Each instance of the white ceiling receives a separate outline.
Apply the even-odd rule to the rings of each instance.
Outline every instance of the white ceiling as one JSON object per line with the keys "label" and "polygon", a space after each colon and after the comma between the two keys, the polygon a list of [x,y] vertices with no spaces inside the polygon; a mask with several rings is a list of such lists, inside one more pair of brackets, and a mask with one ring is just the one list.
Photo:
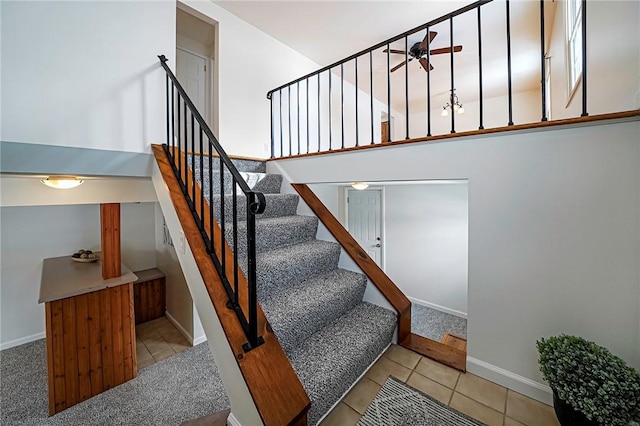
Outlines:
{"label": "white ceiling", "polygon": [[[463,0],[381,1],[258,1],[231,0],[214,2],[323,66],[328,65],[467,5],[472,2]],[[514,92],[538,88],[540,80],[540,49],[539,2],[531,0],[511,0],[511,37],[513,82]],[[506,36],[505,1],[497,0],[482,7],[482,31],[484,98],[506,95]],[[462,101],[470,101],[478,98],[477,14],[474,10],[454,19],[454,44],[463,44],[463,51],[455,54],[455,88]],[[432,94],[447,99],[450,86],[449,55],[431,56],[431,62],[435,69],[430,73]],[[409,65],[412,111],[424,109],[426,74],[414,60]],[[434,48],[449,46],[449,23],[445,22],[430,29],[439,33],[430,46]],[[380,49],[374,53],[374,81],[386,78],[386,54]],[[553,21],[554,1],[546,0],[547,38]],[[396,106],[404,105],[404,90],[396,90],[393,102]],[[404,86],[404,69],[393,73],[394,83]],[[422,39],[426,32],[422,31],[408,37],[408,46]],[[391,54],[391,67],[404,61],[404,56]],[[404,50],[404,40],[392,44],[392,48]],[[352,70],[345,65],[345,78],[351,81]],[[364,87],[368,84],[359,77]],[[362,58],[366,66],[369,59]]]}

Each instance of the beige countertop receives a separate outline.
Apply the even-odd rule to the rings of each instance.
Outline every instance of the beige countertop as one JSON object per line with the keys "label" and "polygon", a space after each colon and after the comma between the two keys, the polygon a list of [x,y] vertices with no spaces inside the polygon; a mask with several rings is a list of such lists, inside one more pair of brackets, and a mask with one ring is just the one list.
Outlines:
{"label": "beige countertop", "polygon": [[138,278],[126,265],[121,265],[122,276],[105,280],[102,277],[102,269],[101,260],[91,263],[84,263],[74,262],[69,256],[44,259],[43,263],[40,293],[38,302],[43,303],[88,293],[129,283],[135,282]]}

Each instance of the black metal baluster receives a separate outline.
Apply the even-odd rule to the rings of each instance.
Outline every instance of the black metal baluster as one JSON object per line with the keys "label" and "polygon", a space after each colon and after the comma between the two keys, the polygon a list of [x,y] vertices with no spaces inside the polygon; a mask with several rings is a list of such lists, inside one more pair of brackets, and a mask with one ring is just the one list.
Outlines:
{"label": "black metal baluster", "polygon": [[188,118],[187,120],[189,110],[187,108],[187,104],[185,99],[184,102],[184,140],[185,144],[184,149],[184,186],[185,192],[188,197],[188,189],[189,185],[188,178],[188,167],[189,169],[188,162]]}
{"label": "black metal baluster", "polygon": [[235,306],[239,306],[238,297],[239,292],[238,289],[238,259],[237,255],[238,251],[237,234],[237,227],[238,223],[237,214],[237,184],[234,177],[232,179],[233,186],[232,189],[232,207],[233,223],[232,221],[233,229],[233,262],[234,268],[233,272],[234,288],[234,300]]}
{"label": "black metal baluster", "polygon": [[479,129],[484,129],[483,122],[483,82],[482,55],[481,16],[481,9],[478,5],[477,12],[477,18],[478,40],[478,53],[479,75]]}
{"label": "black metal baluster", "polygon": [[582,112],[581,116],[588,116],[587,109],[587,17],[586,12],[587,2],[586,0],[582,0],[581,4],[582,32]]}
{"label": "black metal baluster", "polygon": [[289,156],[293,155],[292,154],[292,136],[291,115],[291,87],[289,84],[288,89],[288,118],[287,116],[288,122],[289,146]]}
{"label": "black metal baluster", "polygon": [[328,119],[329,125],[329,151],[333,150],[332,149],[332,79],[331,70],[328,71],[329,83],[329,97],[328,101],[329,109],[329,121]]}
{"label": "black metal baluster", "polygon": [[405,119],[406,135],[405,139],[409,139],[409,85],[408,70],[409,66],[408,61],[408,54],[409,50],[408,45],[408,37],[409,36],[405,35]]}
{"label": "black metal baluster", "polygon": [[318,92],[317,101],[317,113],[318,117],[317,124],[318,144],[318,148],[317,152],[321,152],[321,104],[320,100],[321,94],[321,90],[320,79],[321,75],[319,72],[317,75],[317,88]]}
{"label": "black metal baluster", "polygon": [[176,135],[175,127],[176,123],[175,118],[175,106],[176,108],[175,99],[175,91],[174,86],[172,81],[171,84],[171,130],[172,128],[171,137],[171,148],[172,146],[171,154],[171,158],[174,165],[175,165],[175,144],[176,140],[175,133]]}
{"label": "black metal baluster", "polygon": [[280,89],[279,92],[279,115],[280,135],[280,157],[284,157],[283,146],[283,134],[282,113],[282,89]]}
{"label": "black metal baluster", "polygon": [[371,140],[370,144],[374,144],[374,102],[373,81],[373,55],[372,51],[369,51],[369,62],[370,84],[370,116],[371,126],[370,124],[371,130]]}
{"label": "black metal baluster", "polygon": [[508,108],[509,120],[508,125],[511,126],[513,125],[513,113],[512,108],[513,104],[512,89],[512,78],[511,55],[511,45],[510,22],[510,0],[506,0],[506,19],[507,41],[507,54],[508,76]]}
{"label": "black metal baluster", "polygon": [[209,160],[209,171],[208,175],[209,183],[209,221],[210,239],[208,247],[211,255],[215,256],[214,245],[214,216],[213,193],[213,155],[211,141],[208,137],[207,140],[208,140]]}
{"label": "black metal baluster", "polygon": [[205,231],[204,212],[204,175],[203,152],[204,154],[203,145],[203,131],[202,126],[199,125],[199,145],[201,154],[200,157],[200,183],[201,187],[200,196],[200,219],[201,229]]}
{"label": "black metal baluster", "polygon": [[540,26],[541,48],[541,102],[542,116],[541,121],[547,121],[546,110],[546,70],[545,47],[545,31],[544,8],[544,0],[540,0]]}
{"label": "black metal baluster", "polygon": [[257,296],[256,273],[256,259],[255,236],[256,232],[255,227],[255,217],[251,212],[249,207],[255,203],[255,195],[252,191],[247,194],[247,221],[248,271],[247,278],[249,286],[248,290],[249,312],[249,342],[251,346],[257,346],[264,342],[262,338],[258,336],[257,327]]}
{"label": "black metal baluster", "polygon": [[391,70],[390,63],[390,45],[391,44],[387,43],[387,100],[387,117],[388,123],[387,140],[382,142],[390,142],[391,138],[391,75],[390,68]]}
{"label": "black metal baluster", "polygon": [[[174,154],[175,156],[177,154],[178,162],[178,177],[181,181],[182,177],[181,166],[182,160],[182,156],[180,155],[181,143],[181,102],[180,100],[181,96],[179,92],[177,102],[178,106],[178,110],[177,127],[178,125],[177,134],[177,153],[175,151]],[[175,157],[174,158],[174,165],[175,163]]]}
{"label": "black metal baluster", "polygon": [[169,91],[172,90],[172,84],[170,89],[169,81],[169,77],[168,74],[165,74],[166,80],[165,84],[166,94],[166,117],[167,125],[166,127],[167,139],[166,143],[168,148],[170,145],[170,109],[169,111],[170,105],[170,100]]}
{"label": "black metal baluster", "polygon": [[450,79],[451,83],[450,94],[451,114],[451,133],[455,133],[455,114],[456,112],[453,107],[454,105],[454,94],[455,90],[454,81],[454,51],[453,28],[453,17],[449,17],[450,29]]}
{"label": "black metal baluster", "polygon": [[343,64],[340,65],[341,79],[341,87],[340,91],[341,95],[341,148],[344,149],[345,138],[344,123],[344,69]]}
{"label": "black metal baluster", "polygon": [[219,171],[220,193],[220,211],[219,224],[221,232],[220,235],[220,254],[222,269],[222,271],[226,271],[226,264],[225,241],[226,236],[225,229],[225,224],[226,220],[225,213],[225,206],[224,183],[224,164],[222,155],[220,155],[219,160]]}
{"label": "black metal baluster", "polygon": [[301,138],[300,129],[300,90],[299,85],[300,81],[296,83],[297,89],[296,87],[297,95],[297,141],[298,149],[297,153],[299,156],[301,150],[301,146],[300,142]]}
{"label": "black metal baluster", "polygon": [[[431,136],[431,94],[430,71],[427,71],[427,137]],[[428,39],[427,48],[427,63],[429,64],[429,68],[431,67],[430,56],[430,44],[431,40],[430,31],[430,27],[427,27],[426,30],[428,35],[429,35]]]}
{"label": "black metal baluster", "polygon": [[[191,114],[191,148],[192,154],[191,158],[192,160],[191,164],[192,178],[192,197],[194,210],[195,212],[196,194],[196,185],[195,162],[195,158],[196,154],[195,149],[195,119],[192,112]],[[199,153],[202,155],[202,152]]]}
{"label": "black metal baluster", "polygon": [[274,126],[273,119],[274,121],[273,110],[273,95],[272,92],[269,96],[270,110],[270,118],[271,140],[271,153],[270,158],[274,158],[275,156],[275,141]]}
{"label": "black metal baluster", "polygon": [[310,131],[309,126],[310,122],[309,115],[309,80],[307,77],[306,82],[306,122],[307,144],[307,148],[306,152],[309,153],[310,149]]}
{"label": "black metal baluster", "polygon": [[358,56],[355,59],[355,123],[356,127],[355,134],[355,147],[359,146],[359,119],[358,96]]}

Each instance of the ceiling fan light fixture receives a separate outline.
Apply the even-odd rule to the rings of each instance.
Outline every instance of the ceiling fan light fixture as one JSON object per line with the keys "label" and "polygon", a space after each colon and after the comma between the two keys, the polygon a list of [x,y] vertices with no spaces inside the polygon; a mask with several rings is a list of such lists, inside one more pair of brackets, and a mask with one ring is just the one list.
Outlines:
{"label": "ceiling fan light fixture", "polygon": [[443,117],[445,117],[449,115],[447,108],[448,108],[448,103],[445,107],[444,105],[441,115]]}
{"label": "ceiling fan light fixture", "polygon": [[455,93],[455,89],[453,89],[449,98],[449,102],[448,102],[443,106],[443,110],[441,114],[442,117],[445,117],[449,115],[449,108],[453,112],[459,114],[463,114],[464,110],[463,106],[459,101],[458,97]]}
{"label": "ceiling fan light fixture", "polygon": [[461,104],[457,110],[458,115],[459,114],[463,114],[464,113],[464,109],[462,105]]}
{"label": "ceiling fan light fixture", "polygon": [[365,182],[353,182],[351,186],[355,189],[358,190],[364,190],[368,188],[369,186],[369,184]]}

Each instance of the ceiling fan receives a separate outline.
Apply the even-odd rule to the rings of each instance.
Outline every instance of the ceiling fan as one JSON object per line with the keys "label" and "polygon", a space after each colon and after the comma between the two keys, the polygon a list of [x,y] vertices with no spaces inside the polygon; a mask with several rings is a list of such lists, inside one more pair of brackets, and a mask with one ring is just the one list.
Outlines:
{"label": "ceiling fan", "polygon": [[[418,59],[419,63],[426,72],[432,71],[434,67],[426,60],[427,51],[430,55],[434,55],[451,53],[452,49],[451,47],[440,48],[436,49],[428,50],[428,47],[436,36],[438,32],[430,31],[421,42],[415,43],[408,51],[392,49],[388,49],[390,53],[406,55],[408,53],[409,58],[408,61],[404,61],[389,70],[393,72],[397,70],[414,59]],[[461,45],[453,46],[453,52],[459,52],[463,49]],[[386,48],[383,52],[388,53]]]}

